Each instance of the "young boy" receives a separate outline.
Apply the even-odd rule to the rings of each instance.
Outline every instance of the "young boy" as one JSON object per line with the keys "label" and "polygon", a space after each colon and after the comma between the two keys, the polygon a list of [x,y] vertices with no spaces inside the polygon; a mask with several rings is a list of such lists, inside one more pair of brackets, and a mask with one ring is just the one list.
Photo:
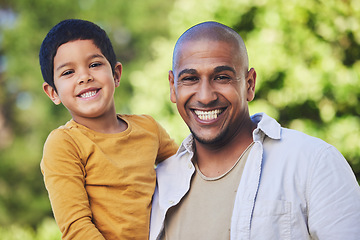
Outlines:
{"label": "young boy", "polygon": [[62,239],[108,239],[148,239],[151,202],[156,180],[154,165],[176,153],[177,146],[162,127],[151,116],[141,115],[117,115],[113,97],[115,88],[119,86],[122,69],[121,63],[117,62],[113,47],[106,33],[98,26],[88,21],[71,19],[60,22],[49,31],[42,44],[39,55],[42,74],[44,79],[43,89],[50,99],[57,105],[61,103],[66,107],[73,119],[50,133],[44,146],[41,168],[55,218],[62,233]]}

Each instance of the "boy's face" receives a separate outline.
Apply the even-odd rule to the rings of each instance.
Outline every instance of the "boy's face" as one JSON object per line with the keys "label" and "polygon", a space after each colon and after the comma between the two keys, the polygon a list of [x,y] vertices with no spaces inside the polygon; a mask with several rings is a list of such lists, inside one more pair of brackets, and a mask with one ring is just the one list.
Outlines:
{"label": "boy's face", "polygon": [[101,51],[91,40],[75,40],[64,44],[59,47],[54,58],[54,83],[57,89],[57,93],[52,87],[46,83],[42,84],[45,92],[56,105],[62,103],[70,112],[74,120],[80,123],[89,118],[98,118],[106,115],[115,113],[114,101],[113,97],[115,89],[119,85],[122,67],[120,63],[116,63],[114,75],[110,64]]}

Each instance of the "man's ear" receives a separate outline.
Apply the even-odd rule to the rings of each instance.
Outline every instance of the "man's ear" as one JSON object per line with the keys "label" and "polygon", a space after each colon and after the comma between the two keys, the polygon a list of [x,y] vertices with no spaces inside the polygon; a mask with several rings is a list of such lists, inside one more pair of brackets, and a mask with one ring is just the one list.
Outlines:
{"label": "man's ear", "polygon": [[168,76],[170,88],[170,100],[174,103],[176,103],[176,94],[174,80],[174,74],[172,70],[170,70],[169,73],[169,78]]}
{"label": "man's ear", "polygon": [[249,102],[253,100],[255,96],[255,92],[256,76],[256,72],[254,68],[251,68],[248,72],[248,74],[246,78],[247,90],[247,101]]}
{"label": "man's ear", "polygon": [[115,87],[118,87],[120,84],[120,80],[122,72],[122,64],[119,62],[117,62],[114,68],[114,73]]}
{"label": "man's ear", "polygon": [[49,85],[48,83],[44,82],[43,85],[43,89],[47,96],[57,105],[58,105],[62,102],[61,101],[59,97],[54,88]]}

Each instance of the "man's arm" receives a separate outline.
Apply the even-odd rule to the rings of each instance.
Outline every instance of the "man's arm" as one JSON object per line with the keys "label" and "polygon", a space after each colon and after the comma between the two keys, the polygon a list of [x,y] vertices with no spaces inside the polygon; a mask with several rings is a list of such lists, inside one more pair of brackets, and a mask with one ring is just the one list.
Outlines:
{"label": "man's arm", "polygon": [[345,239],[352,240],[359,239],[360,233],[360,188],[352,171],[349,165],[343,156],[334,147],[330,146],[320,153],[314,166],[312,174],[307,185],[308,198],[308,220],[309,232],[314,239]]}

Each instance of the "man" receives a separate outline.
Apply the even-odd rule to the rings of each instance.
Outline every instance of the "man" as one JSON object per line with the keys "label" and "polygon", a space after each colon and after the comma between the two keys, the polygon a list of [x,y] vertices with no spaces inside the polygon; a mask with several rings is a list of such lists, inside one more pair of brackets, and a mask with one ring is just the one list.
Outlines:
{"label": "man", "polygon": [[172,70],[169,74],[171,101],[175,103],[181,116],[191,131],[191,135],[183,141],[176,155],[157,166],[157,186],[153,200],[150,233],[150,239],[184,240],[195,239],[328,239],[358,239],[360,235],[360,188],[350,167],[341,154],[332,146],[321,140],[293,130],[283,128],[273,119],[262,113],[249,117],[248,102],[253,101],[257,74],[253,68],[249,69],[247,53],[243,40],[233,29],[215,22],[205,22],[190,28],[178,40],[174,50]]}

